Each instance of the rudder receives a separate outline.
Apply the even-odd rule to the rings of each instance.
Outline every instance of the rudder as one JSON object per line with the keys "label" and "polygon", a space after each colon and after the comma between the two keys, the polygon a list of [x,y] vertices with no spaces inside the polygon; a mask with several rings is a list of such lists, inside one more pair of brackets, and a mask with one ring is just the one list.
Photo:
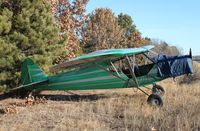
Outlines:
{"label": "rudder", "polygon": [[35,64],[32,59],[28,58],[24,60],[22,64],[21,75],[21,81],[22,85],[25,85],[33,83],[38,82],[46,81],[48,79],[48,75],[47,75],[43,72],[39,66],[40,65]]}

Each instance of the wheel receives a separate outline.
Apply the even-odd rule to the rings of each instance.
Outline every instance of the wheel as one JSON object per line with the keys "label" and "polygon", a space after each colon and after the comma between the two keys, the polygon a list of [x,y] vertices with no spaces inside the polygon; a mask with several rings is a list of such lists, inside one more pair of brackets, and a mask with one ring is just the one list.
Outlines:
{"label": "wheel", "polygon": [[158,85],[154,85],[152,89],[152,93],[155,94],[157,94],[163,96],[165,94],[165,90],[162,86]]}
{"label": "wheel", "polygon": [[163,106],[163,102],[162,97],[157,94],[152,94],[148,97],[147,102],[147,103],[153,106],[155,106],[159,107]]}

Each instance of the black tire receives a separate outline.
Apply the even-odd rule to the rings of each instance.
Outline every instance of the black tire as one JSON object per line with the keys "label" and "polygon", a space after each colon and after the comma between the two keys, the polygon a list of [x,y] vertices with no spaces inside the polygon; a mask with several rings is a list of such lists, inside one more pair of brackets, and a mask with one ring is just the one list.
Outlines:
{"label": "black tire", "polygon": [[162,107],[163,106],[163,102],[162,97],[156,94],[152,94],[148,97],[147,102],[148,104],[155,107]]}
{"label": "black tire", "polygon": [[158,85],[154,85],[152,89],[152,93],[155,94],[162,96],[165,94],[165,90],[162,86]]}

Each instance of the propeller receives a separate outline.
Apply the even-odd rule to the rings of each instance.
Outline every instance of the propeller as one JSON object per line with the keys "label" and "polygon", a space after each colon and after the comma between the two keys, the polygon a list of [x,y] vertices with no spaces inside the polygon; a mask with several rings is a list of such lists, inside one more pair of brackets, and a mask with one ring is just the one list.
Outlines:
{"label": "propeller", "polygon": [[192,51],[190,47],[189,55],[192,59]]}

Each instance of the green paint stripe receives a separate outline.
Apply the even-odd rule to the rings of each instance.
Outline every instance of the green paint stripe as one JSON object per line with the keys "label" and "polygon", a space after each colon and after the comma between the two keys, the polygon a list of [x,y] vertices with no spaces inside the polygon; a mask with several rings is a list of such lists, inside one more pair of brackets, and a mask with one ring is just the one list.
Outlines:
{"label": "green paint stripe", "polygon": [[32,71],[41,71],[40,67],[39,69],[37,68],[36,68],[32,69],[34,68],[29,68],[31,72]]}
{"label": "green paint stripe", "polygon": [[33,75],[31,76],[36,77],[43,75],[45,74],[42,72],[41,72]]}
{"label": "green paint stripe", "polygon": [[56,77],[60,77],[67,74],[69,75],[73,75],[77,74],[77,72],[81,74],[84,73],[91,72],[92,71],[101,70],[101,68],[94,66],[90,66],[88,67],[75,70],[69,71],[68,71],[61,73],[57,74]]}
{"label": "green paint stripe", "polygon": [[49,89],[53,90],[57,90],[63,88],[61,89],[65,88],[63,89],[68,88],[73,88],[75,87],[80,88],[85,87],[83,88],[88,87],[94,88],[95,87],[89,85],[97,85],[101,86],[102,84],[109,83],[117,82],[121,83],[121,82],[123,83],[124,81],[120,81],[116,78],[113,78],[109,79],[96,81],[95,79],[95,81],[85,82],[78,82],[69,84],[59,85],[51,85],[50,87],[48,83],[40,85],[39,84],[36,88],[35,86],[35,89],[46,90],[51,90]]}
{"label": "green paint stripe", "polygon": [[[76,76],[78,77],[72,77],[64,79],[60,79],[59,77],[55,78],[49,78],[52,83],[65,82],[67,82],[77,80],[88,79],[92,78],[105,77],[110,76],[112,75],[106,72],[102,72],[100,73],[95,73],[88,75]],[[78,72],[77,74],[79,74]]]}
{"label": "green paint stripe", "polygon": [[54,85],[50,87],[54,87],[69,86],[83,86],[91,84],[99,84],[106,83],[115,82],[119,82],[119,80],[115,78],[111,78],[109,79],[97,80],[82,82],[76,82],[68,84],[58,85]]}
{"label": "green paint stripe", "polygon": [[72,81],[65,82],[61,82],[49,84],[49,86],[61,85],[68,84],[76,83],[83,82],[96,81],[100,80],[104,80],[112,78],[117,78],[114,76],[105,76],[101,77],[98,77],[86,79],[83,79],[79,80],[81,79]]}
{"label": "green paint stripe", "polygon": [[108,83],[94,84],[90,84],[92,85],[78,87],[77,85],[77,87],[73,87],[67,88],[65,89],[72,89],[70,90],[81,89],[83,90],[88,89],[99,89],[114,88],[122,88],[124,84],[124,82],[110,82],[112,83]]}
{"label": "green paint stripe", "polygon": [[68,85],[64,86],[60,87],[62,86],[57,87],[49,88],[47,89],[51,90],[81,90],[96,89],[101,89],[116,88],[121,88],[123,87],[125,83],[122,81],[118,82],[120,81],[115,82],[117,81],[113,82],[109,82],[105,83],[93,84],[83,85],[79,86],[81,85],[72,86]]}
{"label": "green paint stripe", "polygon": [[84,77],[92,74],[104,72],[106,71],[102,70],[96,70],[98,71],[93,71],[80,74],[76,73],[77,74],[71,75],[67,74],[61,77],[59,77],[59,80],[62,80],[60,81],[72,78],[74,79],[75,77],[79,77],[83,76]]}

